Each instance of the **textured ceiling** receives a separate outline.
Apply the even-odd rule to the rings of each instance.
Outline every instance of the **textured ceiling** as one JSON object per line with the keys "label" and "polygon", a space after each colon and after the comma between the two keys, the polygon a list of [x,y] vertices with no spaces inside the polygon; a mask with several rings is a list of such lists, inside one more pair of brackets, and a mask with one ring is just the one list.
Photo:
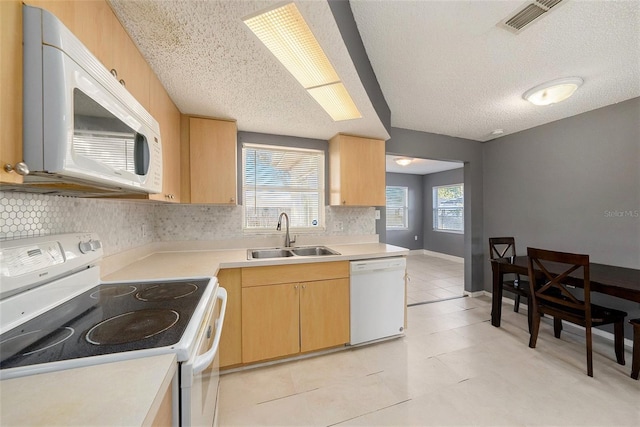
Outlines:
{"label": "textured ceiling", "polygon": [[337,133],[348,133],[387,140],[389,136],[373,107],[367,95],[345,46],[327,1],[304,1],[296,3],[364,117],[335,123],[330,117],[247,28],[241,18],[281,3],[276,1],[154,1],[110,0],[112,8],[182,113],[237,120],[239,130],[328,140]]}
{"label": "textured ceiling", "polygon": [[[523,5],[524,1],[351,0],[351,7],[368,56],[390,110],[392,126],[482,141],[490,140],[493,129],[503,129],[506,135],[632,98],[640,96],[640,0],[589,1],[568,0],[516,36],[495,25]],[[250,32],[242,22],[243,17],[280,3],[276,1],[220,0],[199,1],[109,0],[115,12],[181,111],[190,114],[236,119],[240,130],[323,139],[327,139],[340,132],[385,139],[389,137],[369,100],[346,48],[327,2],[322,0],[296,2],[363,115],[362,119],[335,123]],[[532,87],[547,81],[568,76],[581,76],[585,83],[570,100],[551,106],[539,107],[522,100],[522,94]]]}
{"label": "textured ceiling", "polygon": [[[351,7],[368,56],[391,112],[392,126],[483,141],[490,140],[493,129],[503,129],[506,135],[636,97],[640,96],[640,0],[590,1],[569,0],[516,35],[495,25],[527,2],[520,1],[391,1],[351,0]],[[578,76],[584,79],[584,85],[568,101],[545,107],[534,106],[521,98],[525,91],[543,82],[569,76]]]}

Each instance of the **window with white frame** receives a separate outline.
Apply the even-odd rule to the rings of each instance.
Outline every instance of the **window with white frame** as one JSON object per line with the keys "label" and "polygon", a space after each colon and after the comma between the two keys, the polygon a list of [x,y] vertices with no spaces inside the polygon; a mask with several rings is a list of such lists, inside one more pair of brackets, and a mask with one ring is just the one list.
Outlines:
{"label": "window with white frame", "polygon": [[324,152],[319,150],[263,145],[245,143],[242,148],[243,178],[244,231],[271,231],[275,230],[280,212],[286,212],[290,221],[290,228],[300,231],[324,229]]}
{"label": "window with white frame", "polygon": [[445,231],[461,233],[464,232],[464,191],[463,184],[450,185],[433,187],[433,229],[437,231]]}
{"label": "window with white frame", "polygon": [[408,187],[394,186],[386,186],[386,228],[389,230],[393,230],[408,229]]}

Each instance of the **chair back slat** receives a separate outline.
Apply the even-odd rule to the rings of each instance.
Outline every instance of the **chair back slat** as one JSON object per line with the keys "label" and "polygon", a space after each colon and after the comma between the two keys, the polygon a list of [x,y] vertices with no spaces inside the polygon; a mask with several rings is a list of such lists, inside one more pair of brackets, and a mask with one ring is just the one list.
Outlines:
{"label": "chair back slat", "polygon": [[[490,251],[489,251],[491,259],[511,257],[516,257],[515,241],[515,237],[496,237],[494,238],[489,238]],[[511,252],[508,254],[506,253]]]}
{"label": "chair back slat", "polygon": [[[531,292],[534,297],[534,304],[544,307],[549,306],[560,309],[564,307],[568,309],[582,311],[587,319],[591,317],[589,269],[589,255],[575,254],[531,248],[527,248],[529,273],[530,277],[544,278],[544,283],[536,285],[536,280],[530,280]],[[582,269],[584,300],[580,300],[568,289],[567,278],[573,273]],[[549,272],[552,262],[554,273]]]}

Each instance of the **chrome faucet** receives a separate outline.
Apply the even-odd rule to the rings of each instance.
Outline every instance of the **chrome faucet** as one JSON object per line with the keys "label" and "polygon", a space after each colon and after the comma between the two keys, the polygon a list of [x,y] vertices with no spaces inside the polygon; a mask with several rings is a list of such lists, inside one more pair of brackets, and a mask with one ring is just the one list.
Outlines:
{"label": "chrome faucet", "polygon": [[282,212],[279,217],[277,225],[277,230],[281,232],[281,224],[283,216],[286,220],[286,230],[284,246],[290,248],[291,244],[295,243],[295,235],[293,240],[290,239],[289,228],[289,219],[288,215],[284,212]]}

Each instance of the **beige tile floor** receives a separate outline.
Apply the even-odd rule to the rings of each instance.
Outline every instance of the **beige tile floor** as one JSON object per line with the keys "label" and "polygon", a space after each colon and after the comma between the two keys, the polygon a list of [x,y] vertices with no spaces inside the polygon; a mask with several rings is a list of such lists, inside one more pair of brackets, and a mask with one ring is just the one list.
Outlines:
{"label": "beige tile floor", "polygon": [[[407,307],[408,328],[404,337],[316,357],[222,375],[220,383],[219,418],[220,426],[519,426],[640,426],[640,382],[629,378],[631,354],[627,348],[627,366],[616,365],[611,342],[595,336],[594,378],[587,377],[583,336],[564,331],[561,340],[554,339],[551,325],[543,324],[536,349],[529,349],[526,313],[514,313],[508,299],[503,306],[502,327],[496,328],[490,325],[491,300],[487,297],[473,298],[466,297]],[[412,285],[420,284],[423,288],[440,279],[453,282],[461,277],[461,264],[452,265],[449,261],[410,256],[408,269],[413,276]],[[460,291],[453,285],[440,288],[458,295]],[[433,293],[433,289],[422,289],[415,293]]]}
{"label": "beige tile floor", "polygon": [[408,307],[408,328],[404,337],[321,356],[222,375],[220,384],[219,421],[220,426],[444,426],[640,426],[640,382],[629,378],[631,352],[626,353],[627,366],[616,365],[611,342],[595,336],[594,378],[587,377],[583,337],[565,330],[561,340],[554,339],[551,325],[543,324],[536,349],[529,349],[526,315],[514,313],[507,299],[504,304],[502,328],[490,326],[490,298],[464,298]]}
{"label": "beige tile floor", "polygon": [[[587,377],[583,336],[564,331],[561,341],[554,339],[551,325],[543,324],[536,349],[529,349],[526,313],[514,313],[508,299],[503,306],[502,327],[496,328],[490,325],[491,301],[488,297],[473,298],[465,297],[407,307],[408,328],[404,337],[316,357],[222,375],[220,383],[219,426],[443,426],[549,426],[640,426],[640,382],[629,378],[631,354],[627,348],[627,366],[616,365],[611,343],[599,337],[594,338],[594,378]],[[408,258],[408,270],[412,279],[408,290],[409,304],[462,295],[462,264],[429,256],[413,255]]]}
{"label": "beige tile floor", "polygon": [[407,259],[407,272],[410,279],[407,286],[407,305],[423,302],[430,302],[455,297],[459,297],[463,295],[464,287],[464,263],[427,255],[419,254],[411,254]]}

